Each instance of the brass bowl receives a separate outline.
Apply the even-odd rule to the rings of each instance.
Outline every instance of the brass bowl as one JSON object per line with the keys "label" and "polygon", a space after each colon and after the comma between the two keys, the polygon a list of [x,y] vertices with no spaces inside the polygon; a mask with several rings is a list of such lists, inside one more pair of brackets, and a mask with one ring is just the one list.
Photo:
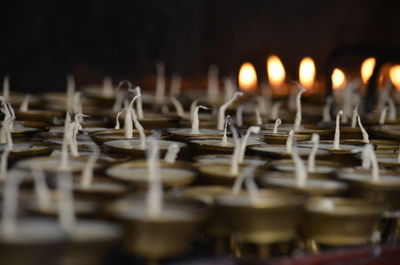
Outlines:
{"label": "brass bowl", "polygon": [[197,232],[200,225],[206,220],[206,208],[204,204],[198,202],[180,199],[173,200],[169,199],[164,200],[164,205],[160,217],[149,217],[147,214],[146,203],[143,198],[134,198],[121,199],[108,207],[108,213],[118,220],[122,221],[124,229],[124,245],[127,250],[135,255],[142,256],[151,261],[156,261],[168,257],[180,255],[186,251],[191,240]]}
{"label": "brass bowl", "polygon": [[[139,119],[140,124],[147,130],[159,129],[163,129],[174,128],[178,126],[181,119],[182,118],[174,114],[167,114],[165,115],[157,113],[146,112],[144,113],[144,117],[143,119]],[[119,116],[119,122],[120,120],[121,127],[123,127],[125,114],[123,114]],[[115,113],[111,113],[113,114],[108,116],[111,120],[115,120]]]}
{"label": "brass bowl", "polygon": [[344,180],[350,184],[351,191],[351,195],[364,198],[377,203],[381,203],[388,206],[388,211],[395,211],[400,209],[400,198],[398,195],[400,191],[400,177],[399,172],[395,171],[385,170],[380,170],[380,175],[381,181],[376,182],[372,180],[371,174],[371,170],[359,169],[345,169],[343,170],[337,171],[337,177]]}
{"label": "brass bowl", "polygon": [[[311,178],[323,178],[328,179],[334,177],[334,173],[338,168],[342,168],[343,164],[336,161],[326,160],[315,160],[315,171],[313,172],[308,172],[308,176]],[[283,159],[279,160],[275,160],[270,162],[270,165],[273,170],[284,172],[291,172],[291,173],[295,171],[295,167],[294,163],[292,159]]]}
{"label": "brass bowl", "polygon": [[[199,173],[199,182],[204,185],[215,185],[228,186],[232,186],[235,181],[239,175],[249,164],[243,163],[239,165],[239,174],[230,174],[230,164],[224,163],[208,163],[206,164],[195,164],[196,168]],[[256,175],[262,170],[260,169],[256,169]]]}
{"label": "brass bowl", "polygon": [[[133,161],[114,165],[105,170],[106,175],[113,179],[120,181],[124,183],[140,189],[147,188],[148,183],[147,172],[147,162],[144,160],[137,160]],[[197,177],[197,173],[193,170],[190,164],[182,161],[178,161],[172,164],[167,163],[164,161],[160,161],[160,171],[161,179],[163,186],[167,188],[178,187],[186,186],[194,182]],[[180,173],[178,176],[178,171]]]}
{"label": "brass bowl", "polygon": [[49,124],[52,124],[55,118],[57,119],[61,119],[63,115],[61,112],[48,110],[38,110],[34,109],[36,110],[21,111],[15,110],[15,113],[17,120],[23,120],[27,121],[32,120]]}
{"label": "brass bowl", "polygon": [[65,247],[67,240],[67,236],[56,220],[53,220],[41,218],[29,218],[20,220],[16,224],[16,238],[7,238],[0,230],[0,264],[26,265],[27,264],[33,265],[52,264],[57,264]]}
{"label": "brass bowl", "polygon": [[[222,138],[220,137],[218,138],[190,138],[187,140],[189,145],[194,148],[193,149],[193,153],[196,155],[209,154],[232,154],[234,150],[235,146],[234,140],[231,138],[227,138],[227,142],[228,141],[226,145],[222,145],[221,142],[222,142]],[[260,144],[264,144],[264,142],[257,140],[253,139],[249,139],[248,144],[251,145]]]}
{"label": "brass bowl", "polygon": [[186,141],[190,138],[222,138],[223,134],[223,131],[221,131],[214,129],[200,128],[199,130],[200,134],[192,134],[191,132],[191,128],[178,128],[174,129],[168,129],[167,132],[171,135],[171,139],[177,140],[180,141]]}
{"label": "brass bowl", "polygon": [[[126,139],[124,129],[110,129],[106,130],[98,130],[91,132],[88,134],[93,141],[99,145],[101,145],[105,142],[109,141],[116,140]],[[136,138],[140,137],[139,136],[139,132],[135,129],[134,128],[132,136]],[[151,135],[153,132],[150,130],[146,130],[143,132],[147,135]]]}
{"label": "brass bowl", "polygon": [[297,185],[296,178],[294,172],[285,172],[271,171],[273,172],[268,172],[261,176],[259,179],[260,184],[265,187],[278,189],[289,192],[294,193],[310,196],[314,195],[319,196],[330,196],[335,195],[337,196],[342,195],[346,192],[348,187],[345,183],[335,180],[325,178],[321,178],[320,176],[309,175],[309,178],[307,179],[304,187]]}
{"label": "brass bowl", "polygon": [[[32,121],[14,121],[14,125],[15,129],[11,133],[13,138],[19,138],[32,137],[35,133],[47,131],[49,130],[49,126],[47,123]],[[17,125],[18,127],[20,123],[22,127],[23,125],[23,128],[17,128]]]}
{"label": "brass bowl", "polygon": [[400,135],[399,131],[400,129],[400,125],[398,124],[388,124],[386,125],[379,125],[371,126],[368,128],[370,132],[371,136],[373,136],[375,138],[385,139],[389,139],[397,141],[399,139]]}
{"label": "brass bowl", "polygon": [[267,244],[291,241],[296,237],[296,229],[300,220],[302,208],[304,201],[303,197],[272,190],[260,190],[260,199],[255,201],[250,200],[248,192],[242,192],[237,195],[224,195],[216,199],[217,209],[229,229],[234,240],[238,242],[261,244]]}
{"label": "brass bowl", "polygon": [[207,221],[205,229],[208,236],[215,237],[225,237],[229,235],[229,231],[226,226],[222,221],[223,218],[215,206],[217,198],[222,195],[231,193],[231,188],[222,186],[195,186],[193,187],[187,187],[181,190],[180,196],[184,198],[188,198],[200,201],[206,203],[210,208],[210,217]]}
{"label": "brass bowl", "polygon": [[313,197],[306,203],[304,219],[302,223],[302,231],[305,238],[313,240],[318,244],[330,246],[340,246],[363,245],[369,243],[384,209],[381,204],[359,199],[341,198],[333,198]]}
{"label": "brass bowl", "polygon": [[[206,154],[208,155],[203,155],[195,156],[192,160],[196,162],[195,167],[199,167],[203,164],[214,163],[222,164],[223,163],[231,165],[230,164],[232,159],[232,155],[230,154]],[[268,162],[267,160],[260,157],[246,156],[245,155],[243,162],[247,164],[253,164],[259,166],[265,166],[269,163]]]}
{"label": "brass bowl", "polygon": [[121,183],[109,180],[104,178],[94,177],[92,182],[90,186],[86,188],[81,186],[79,181],[76,182],[74,186],[74,197],[78,199],[93,201],[102,203],[119,198],[129,193],[130,189],[125,185]]}
{"label": "brass bowl", "polygon": [[[249,154],[268,158],[279,159],[289,159],[291,158],[291,154],[287,153],[286,150],[286,145],[274,145],[266,144],[264,145],[252,145],[248,146]],[[303,158],[307,158],[309,155],[312,149],[309,147],[304,147],[300,145],[297,148],[297,149],[299,156]],[[322,159],[326,158],[330,156],[330,152],[327,150],[322,149],[318,149],[316,156],[316,158]]]}
{"label": "brass bowl", "polygon": [[[14,149],[10,150],[9,156],[9,160],[14,162],[15,161],[35,156],[45,156],[50,155],[53,150],[56,149],[54,145],[43,142],[39,142],[35,141],[33,142],[17,141],[13,143],[13,148]],[[0,144],[0,153],[3,153],[5,149],[6,145],[7,144]]]}
{"label": "brass bowl", "polygon": [[108,222],[96,220],[91,220],[78,220],[69,236],[69,242],[60,262],[59,265],[100,265],[104,263],[104,258],[108,253],[114,247],[119,243],[121,236],[121,230],[118,225]]}
{"label": "brass bowl", "polygon": [[[264,134],[262,130],[260,133],[266,143],[271,144],[278,145],[282,145],[286,143],[288,135],[287,133],[281,133],[279,132],[275,134],[271,132],[265,132]],[[293,137],[296,141],[297,142],[307,141],[311,139],[311,134],[299,134],[297,133],[293,135]]]}
{"label": "brass bowl", "polygon": [[[392,140],[378,139],[370,139],[369,142],[373,144],[378,151],[381,150],[398,150],[400,146],[400,142]],[[362,139],[345,139],[340,142],[344,144],[355,145],[363,145],[365,144]]]}
{"label": "brass bowl", "polygon": [[[108,141],[103,144],[104,151],[107,153],[112,154],[126,155],[137,158],[144,158],[146,155],[146,149],[140,149],[140,140],[136,139],[124,139],[122,140],[118,140]],[[169,145],[174,143],[178,144],[180,148],[180,153],[179,151],[178,157],[185,157],[186,153],[188,150],[187,146],[185,143],[173,141],[163,140],[158,140],[159,150],[161,156],[165,155],[168,149]]]}

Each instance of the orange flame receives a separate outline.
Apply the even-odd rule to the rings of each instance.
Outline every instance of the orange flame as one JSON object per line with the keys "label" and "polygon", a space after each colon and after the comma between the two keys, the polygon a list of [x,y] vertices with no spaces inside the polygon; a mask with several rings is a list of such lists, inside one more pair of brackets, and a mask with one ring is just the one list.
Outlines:
{"label": "orange flame", "polygon": [[303,58],[300,64],[299,71],[299,79],[300,83],[303,87],[307,89],[311,89],[313,87],[315,76],[316,71],[314,62],[311,57],[307,57]]}
{"label": "orange flame", "polygon": [[400,65],[395,65],[391,67],[390,66],[389,75],[391,81],[398,91],[400,91]]}
{"label": "orange flame", "polygon": [[346,81],[346,78],[344,72],[337,68],[335,68],[333,72],[331,77],[332,83],[332,88],[335,90],[340,90],[343,88]]}
{"label": "orange flame", "polygon": [[257,75],[254,67],[251,63],[247,62],[245,62],[241,67],[239,73],[239,85],[242,91],[251,92],[255,90],[257,86]]}
{"label": "orange flame", "polygon": [[371,57],[364,60],[361,66],[361,74],[362,80],[364,84],[367,83],[371,76],[375,67],[376,61],[376,59],[372,57]]}
{"label": "orange flame", "polygon": [[282,86],[285,80],[286,75],[284,67],[281,61],[278,56],[274,55],[272,55],[268,57],[267,62],[267,71],[269,82],[273,87],[277,87]]}

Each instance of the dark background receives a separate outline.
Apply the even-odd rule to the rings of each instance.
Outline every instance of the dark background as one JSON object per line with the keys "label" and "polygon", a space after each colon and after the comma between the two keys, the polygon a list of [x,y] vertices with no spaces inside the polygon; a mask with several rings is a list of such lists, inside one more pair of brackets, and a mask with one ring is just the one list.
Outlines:
{"label": "dark background", "polygon": [[265,1],[245,0],[176,0],[114,1],[110,0],[54,1],[37,0],[33,1],[2,1],[0,5],[0,75],[10,74],[12,90],[34,90],[65,89],[65,74],[73,73],[79,85],[101,81],[103,75],[110,74],[115,81],[127,78],[139,83],[145,78],[154,74],[156,61],[161,60],[166,63],[168,73],[180,72],[186,79],[193,80],[204,78],[211,63],[220,65],[222,74],[236,74],[241,63],[248,60],[255,64],[261,79],[265,77],[265,58],[272,53],[277,53],[282,59],[291,77],[295,79],[300,58],[311,55],[316,61],[318,72],[322,75],[328,55],[337,47],[344,45],[366,45],[395,48],[400,46],[400,1],[366,0],[362,1],[326,0],[301,1],[297,0],[269,0]]}

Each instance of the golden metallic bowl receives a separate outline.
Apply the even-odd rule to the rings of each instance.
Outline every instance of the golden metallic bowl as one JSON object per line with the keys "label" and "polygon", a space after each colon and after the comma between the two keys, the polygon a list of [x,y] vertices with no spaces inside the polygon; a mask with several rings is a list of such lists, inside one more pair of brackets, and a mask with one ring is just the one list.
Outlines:
{"label": "golden metallic bowl", "polygon": [[67,236],[60,226],[57,220],[40,218],[28,218],[26,219],[18,220],[17,224],[16,237],[12,238],[6,238],[1,230],[0,235],[0,264],[26,265],[27,264],[34,265],[53,264],[57,264],[65,248],[67,240]]}
{"label": "golden metallic bowl", "polygon": [[160,217],[150,217],[147,213],[146,202],[142,199],[130,198],[118,201],[108,207],[108,212],[115,218],[122,221],[124,228],[124,245],[127,250],[135,255],[142,256],[151,261],[156,261],[163,258],[176,256],[186,252],[191,240],[195,235],[206,217],[206,210],[205,205],[194,201],[180,199],[170,200],[164,200],[164,205]]}
{"label": "golden metallic bowl", "polygon": [[346,169],[337,171],[337,177],[348,182],[350,185],[351,191],[351,195],[364,198],[377,203],[381,203],[388,206],[388,211],[395,211],[400,209],[400,199],[399,195],[400,191],[400,176],[399,172],[395,171],[387,170],[380,170],[380,181],[376,182],[372,180],[371,170],[359,169]]}
{"label": "golden metallic bowl", "polygon": [[64,115],[60,112],[48,110],[38,110],[34,109],[36,110],[21,111],[15,110],[15,113],[17,120],[23,120],[27,121],[32,120],[45,123],[52,124],[55,118],[60,120],[63,116]]}
{"label": "golden metallic bowl", "polygon": [[294,172],[288,172],[270,171],[261,176],[258,180],[262,186],[269,188],[273,188],[278,189],[289,192],[299,194],[310,196],[316,195],[317,196],[328,196],[337,195],[335,196],[343,195],[347,190],[348,186],[344,183],[336,180],[326,178],[320,178],[322,177],[317,175],[315,176],[310,174],[304,186],[298,186]]}
{"label": "golden metallic bowl", "polygon": [[219,197],[216,201],[217,205],[217,210],[229,229],[234,240],[238,242],[261,244],[267,244],[290,241],[294,239],[297,233],[296,229],[300,221],[302,206],[304,202],[303,197],[272,190],[260,190],[260,199],[256,201],[252,201],[247,192],[242,192],[237,195],[227,195]]}
{"label": "golden metallic bowl", "polygon": [[[106,175],[114,179],[140,189],[146,188],[148,184],[148,180],[147,176],[148,172],[147,167],[147,162],[144,160],[137,160],[133,161],[114,165],[105,170]],[[197,173],[195,172],[190,164],[182,161],[177,161],[172,164],[167,163],[164,161],[160,161],[160,170],[161,180],[164,187],[168,188],[177,187],[181,187],[186,186],[194,182],[197,177]]]}
{"label": "golden metallic bowl", "polygon": [[304,219],[302,223],[302,232],[306,239],[313,240],[318,244],[332,246],[363,245],[369,243],[384,209],[381,204],[371,202],[366,200],[343,198],[333,198],[313,197],[306,203]]}
{"label": "golden metallic bowl", "polygon": [[[125,133],[124,129],[109,129],[107,130],[99,130],[91,132],[88,134],[93,141],[100,145],[108,141],[126,139],[125,137]],[[139,132],[135,129],[134,128],[132,136],[136,138],[140,137],[139,136]],[[153,132],[150,130],[146,130],[143,132],[147,135],[151,135]]]}

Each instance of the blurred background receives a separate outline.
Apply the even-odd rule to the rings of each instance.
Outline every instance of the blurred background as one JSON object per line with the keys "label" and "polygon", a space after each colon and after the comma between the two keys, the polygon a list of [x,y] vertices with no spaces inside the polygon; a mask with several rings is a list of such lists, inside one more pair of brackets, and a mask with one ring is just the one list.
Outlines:
{"label": "blurred background", "polygon": [[[136,84],[142,84],[151,89],[157,60],[165,62],[168,74],[180,73],[185,81],[183,86],[202,86],[210,64],[218,64],[222,75],[237,75],[240,65],[247,60],[256,66],[260,81],[265,79],[265,60],[269,54],[278,54],[282,60],[290,78],[297,78],[298,65],[302,57],[310,56],[316,61],[317,75],[324,75],[327,59],[335,48],[348,45],[379,47],[383,49],[397,49],[400,45],[400,19],[399,15],[400,1],[366,0],[361,1],[327,0],[294,1],[290,0],[268,0],[264,1],[248,0],[153,0],[139,1],[125,0],[119,1],[109,0],[65,1],[38,0],[34,1],[0,1],[0,75],[10,74],[11,89],[28,91],[65,89],[65,77],[68,72],[75,76],[78,86],[101,82],[104,75],[110,75],[114,80],[129,79]],[[350,60],[345,63],[348,69],[359,69],[360,60]]]}

